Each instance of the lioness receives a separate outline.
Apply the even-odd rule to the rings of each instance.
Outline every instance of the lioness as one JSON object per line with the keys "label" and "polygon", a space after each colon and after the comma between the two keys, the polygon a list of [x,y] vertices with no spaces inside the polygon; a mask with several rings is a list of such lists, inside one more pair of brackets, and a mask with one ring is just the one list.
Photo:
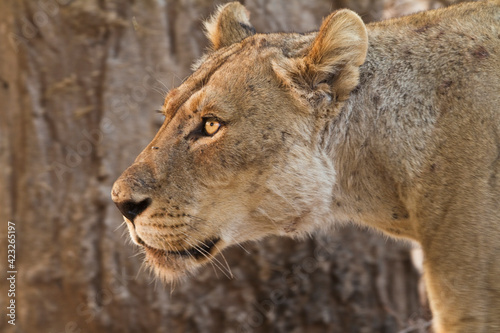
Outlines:
{"label": "lioness", "polygon": [[213,49],[199,61],[196,70],[183,84],[169,92],[164,103],[165,122],[153,140],[114,184],[112,198],[125,217],[133,241],[145,249],[146,259],[162,278],[171,280],[211,260],[215,254],[230,245],[274,234],[297,236],[338,223],[351,221],[376,228],[396,237],[411,239],[421,243],[425,256],[425,274],[436,332],[500,332],[500,107],[500,1],[464,4],[367,25],[351,10],[337,10],[324,20],[318,32],[307,34],[286,33],[256,34],[245,7],[235,2],[223,6],[205,25]]}

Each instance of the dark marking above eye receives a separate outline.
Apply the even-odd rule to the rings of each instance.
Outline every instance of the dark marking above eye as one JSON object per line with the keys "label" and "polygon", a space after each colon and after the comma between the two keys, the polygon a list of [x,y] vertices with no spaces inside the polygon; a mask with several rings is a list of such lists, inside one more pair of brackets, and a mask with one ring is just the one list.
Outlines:
{"label": "dark marking above eye", "polygon": [[484,59],[489,57],[489,54],[487,50],[482,46],[478,46],[472,51],[472,55],[477,58],[480,59]]}

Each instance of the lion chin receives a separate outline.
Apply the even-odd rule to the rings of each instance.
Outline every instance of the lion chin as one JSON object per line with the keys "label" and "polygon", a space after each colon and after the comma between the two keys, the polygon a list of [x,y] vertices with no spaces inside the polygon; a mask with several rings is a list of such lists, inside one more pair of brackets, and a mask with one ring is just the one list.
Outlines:
{"label": "lion chin", "polygon": [[153,248],[145,244],[142,245],[145,255],[145,264],[150,267],[158,277],[160,277],[164,282],[168,283],[181,278],[189,273],[195,272],[198,268],[211,261],[218,252],[216,245],[221,242],[220,239],[214,239],[203,242],[203,244],[196,248],[190,248],[181,250],[171,251]]}

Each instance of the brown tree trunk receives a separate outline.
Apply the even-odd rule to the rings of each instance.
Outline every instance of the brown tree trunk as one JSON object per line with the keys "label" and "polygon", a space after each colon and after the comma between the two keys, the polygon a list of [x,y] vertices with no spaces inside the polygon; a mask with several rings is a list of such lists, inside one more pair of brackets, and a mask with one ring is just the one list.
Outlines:
{"label": "brown tree trunk", "polygon": [[[161,117],[153,112],[162,104],[165,90],[179,84],[189,72],[189,66],[206,48],[201,22],[214,8],[212,1],[51,0],[29,1],[0,1],[0,204],[1,312],[0,331],[5,332],[360,332],[396,332],[418,323],[426,315],[419,302],[417,286],[419,276],[411,264],[407,246],[388,241],[385,237],[353,227],[341,228],[328,235],[300,241],[276,238],[229,249],[218,259],[230,267],[234,279],[225,278],[223,269],[207,267],[185,281],[165,287],[141,268],[142,257],[130,243],[120,215],[110,200],[111,184],[150,140],[160,125]],[[258,31],[312,30],[318,27],[322,18],[339,5],[350,6],[370,19],[380,19],[384,1],[341,1],[335,6],[329,1],[244,1]],[[5,321],[8,306],[7,221],[14,221],[16,229],[16,326]]]}

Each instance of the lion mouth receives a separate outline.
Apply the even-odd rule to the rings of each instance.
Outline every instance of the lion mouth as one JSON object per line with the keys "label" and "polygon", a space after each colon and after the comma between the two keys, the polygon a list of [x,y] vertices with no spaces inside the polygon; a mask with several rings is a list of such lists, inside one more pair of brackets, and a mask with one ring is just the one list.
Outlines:
{"label": "lion mouth", "polygon": [[177,258],[185,258],[183,259],[191,258],[199,261],[204,258],[208,259],[214,255],[213,250],[221,239],[218,237],[211,238],[202,242],[197,243],[195,246],[187,247],[183,247],[182,249],[166,250],[151,246],[136,233],[135,227],[129,220],[125,219],[129,227],[130,236],[134,243],[143,247],[149,254],[158,259]]}
{"label": "lion mouth", "polygon": [[165,251],[167,254],[176,255],[183,257],[191,257],[197,260],[211,256],[211,252],[212,250],[220,239],[216,238],[204,242],[197,246],[192,248],[180,250],[172,251]]}
{"label": "lion mouth", "polygon": [[212,256],[213,256],[212,251],[220,240],[220,238],[215,238],[202,242],[197,246],[185,249],[172,251],[168,250],[162,250],[151,247],[143,241],[141,245],[143,245],[147,250],[152,251],[156,255],[170,256],[177,257],[188,258],[192,258],[198,261],[202,259],[207,259]]}

